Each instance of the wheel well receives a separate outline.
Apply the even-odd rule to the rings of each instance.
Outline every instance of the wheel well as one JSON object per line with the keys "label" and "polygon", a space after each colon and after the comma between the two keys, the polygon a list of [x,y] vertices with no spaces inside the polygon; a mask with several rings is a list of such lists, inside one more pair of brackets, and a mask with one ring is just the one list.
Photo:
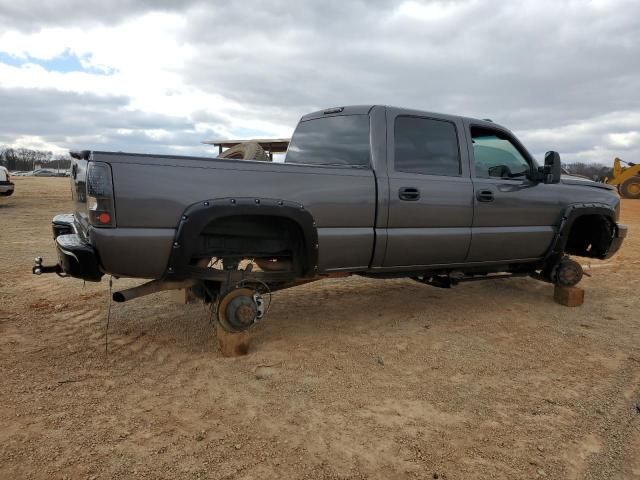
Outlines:
{"label": "wheel well", "polygon": [[605,256],[610,246],[614,231],[614,226],[611,219],[607,216],[602,214],[585,214],[577,218],[572,222],[564,250],[566,253],[578,256],[600,258]]}
{"label": "wheel well", "polygon": [[[312,275],[316,269],[318,254],[318,241],[316,224],[313,215],[302,204],[285,200],[253,197],[207,199],[191,205],[183,213],[177,226],[166,272],[173,279],[218,277],[219,273],[213,274],[218,260],[222,260],[224,270],[233,270],[239,266],[239,262],[247,259],[254,260],[262,270],[275,271],[273,277],[302,277]],[[210,261],[214,256],[217,260],[213,265],[205,264],[204,260]]]}
{"label": "wheel well", "polygon": [[302,229],[294,220],[283,216],[261,215],[233,215],[214,219],[206,224],[199,236],[199,247],[192,253],[194,258],[204,258],[208,257],[245,259],[250,258],[285,258],[291,261],[296,271],[300,272],[305,269],[307,262],[305,239]]}

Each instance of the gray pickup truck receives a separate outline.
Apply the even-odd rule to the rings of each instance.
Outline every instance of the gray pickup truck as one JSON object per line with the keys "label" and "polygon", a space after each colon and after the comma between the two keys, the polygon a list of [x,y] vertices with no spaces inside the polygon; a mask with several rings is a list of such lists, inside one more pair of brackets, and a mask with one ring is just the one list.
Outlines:
{"label": "gray pickup truck", "polygon": [[559,154],[549,151],[541,167],[510,131],[491,121],[385,106],[348,106],[314,112],[301,118],[289,145],[284,163],[241,159],[221,159],[87,151],[75,152],[70,181],[77,211],[53,218],[53,229],[59,263],[46,267],[38,257],[32,271],[37,274],[51,272],[97,282],[105,275],[154,279],[143,286],[113,293],[114,300],[123,301],[159,290],[187,287],[204,300],[216,306],[221,326],[231,331],[243,331],[264,316],[266,293],[326,277],[354,274],[378,278],[408,277],[436,287],[448,287],[464,281],[523,275],[566,286],[575,285],[582,278],[581,266],[566,255],[607,259],[618,250],[628,229],[618,223],[620,200],[614,188],[578,177],[561,175]]}

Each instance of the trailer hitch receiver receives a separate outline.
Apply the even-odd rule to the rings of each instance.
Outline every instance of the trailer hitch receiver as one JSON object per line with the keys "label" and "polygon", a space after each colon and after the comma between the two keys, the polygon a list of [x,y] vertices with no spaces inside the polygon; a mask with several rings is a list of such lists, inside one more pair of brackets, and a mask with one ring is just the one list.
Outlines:
{"label": "trailer hitch receiver", "polygon": [[34,260],[34,265],[32,268],[32,273],[36,275],[40,275],[48,273],[55,273],[62,277],[66,276],[62,270],[59,264],[47,266],[43,265],[43,257],[36,257]]}

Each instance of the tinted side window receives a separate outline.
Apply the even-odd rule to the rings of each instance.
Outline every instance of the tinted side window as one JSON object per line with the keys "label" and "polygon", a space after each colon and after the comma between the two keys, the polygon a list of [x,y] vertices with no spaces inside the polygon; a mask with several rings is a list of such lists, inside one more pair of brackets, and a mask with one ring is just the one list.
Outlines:
{"label": "tinted side window", "polygon": [[475,171],[476,177],[489,178],[489,177],[512,178],[524,176],[532,169],[524,156],[517,148],[507,135],[499,131],[483,128],[471,127],[474,155]]}
{"label": "tinted side window", "polygon": [[304,164],[370,166],[369,115],[348,115],[327,117],[301,122],[296,129],[293,136],[284,162]]}
{"label": "tinted side window", "polygon": [[461,170],[460,155],[458,145],[458,140],[455,126],[451,122],[431,119],[405,116],[399,116],[395,122],[395,170],[410,173],[450,176],[460,176]]}

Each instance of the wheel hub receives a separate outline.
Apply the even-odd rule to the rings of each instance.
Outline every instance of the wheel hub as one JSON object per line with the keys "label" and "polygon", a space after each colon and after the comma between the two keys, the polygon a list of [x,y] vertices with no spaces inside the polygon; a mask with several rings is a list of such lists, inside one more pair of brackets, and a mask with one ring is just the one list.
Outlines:
{"label": "wheel hub", "polygon": [[231,310],[235,308],[235,312],[233,312],[233,316],[236,322],[241,325],[251,325],[254,321],[257,314],[257,310],[251,298],[243,296],[235,298],[231,303],[228,315],[232,314]]}
{"label": "wheel hub", "polygon": [[237,288],[225,294],[221,299],[218,308],[218,321],[223,328],[231,332],[240,332],[246,330],[256,323],[262,316],[262,298],[252,290],[247,288]]}
{"label": "wheel hub", "polygon": [[555,280],[558,285],[565,286],[567,287],[576,285],[582,279],[583,271],[580,264],[570,259],[560,261],[555,274]]}

